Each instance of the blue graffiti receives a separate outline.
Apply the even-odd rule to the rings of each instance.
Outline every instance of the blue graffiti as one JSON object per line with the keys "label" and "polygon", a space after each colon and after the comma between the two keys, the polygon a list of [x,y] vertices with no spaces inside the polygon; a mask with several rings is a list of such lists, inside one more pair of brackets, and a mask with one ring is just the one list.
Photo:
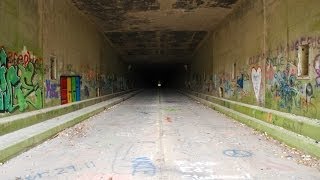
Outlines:
{"label": "blue graffiti", "polygon": [[141,173],[146,174],[150,176],[154,176],[156,172],[156,168],[150,159],[146,157],[141,157],[134,159],[132,162],[133,171],[132,173],[133,177],[136,173]]}
{"label": "blue graffiti", "polygon": [[57,84],[52,83],[50,80],[46,80],[46,98],[59,98],[59,96],[57,90]]}
{"label": "blue graffiti", "polygon": [[240,77],[238,77],[237,82],[238,87],[242,89],[243,89],[244,77],[244,76],[242,73]]}
{"label": "blue graffiti", "polygon": [[234,91],[232,85],[230,81],[226,80],[224,80],[224,88],[225,94],[229,97],[233,96]]}
{"label": "blue graffiti", "polygon": [[279,104],[281,108],[287,108],[290,112],[292,108],[292,106],[295,102],[294,100],[295,98],[298,94],[299,93],[296,87],[295,81],[296,83],[296,76],[292,75],[287,75],[289,74],[287,70],[280,72],[282,71],[277,72],[274,76],[275,80],[275,88],[273,89],[278,97],[279,95],[280,97],[280,104]]}
{"label": "blue graffiti", "polygon": [[248,151],[240,150],[232,149],[227,150],[223,151],[223,154],[230,157],[251,157],[252,155],[252,153]]}

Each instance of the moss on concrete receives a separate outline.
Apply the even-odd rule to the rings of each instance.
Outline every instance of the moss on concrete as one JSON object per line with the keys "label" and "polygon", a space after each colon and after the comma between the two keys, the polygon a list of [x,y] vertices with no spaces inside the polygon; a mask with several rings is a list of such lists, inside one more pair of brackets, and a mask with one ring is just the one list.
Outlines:
{"label": "moss on concrete", "polygon": [[[303,117],[295,116],[291,114],[276,111],[251,105],[247,105],[242,103],[232,101],[203,94],[195,92],[187,92],[200,98],[209,100],[209,101],[231,109],[241,113],[249,116],[263,121],[270,124],[276,125],[283,128],[288,130],[302,135],[307,136],[320,142],[320,120],[314,120]],[[306,118],[308,120],[302,120]]]}
{"label": "moss on concrete", "polygon": [[[58,126],[56,126],[44,132],[38,134],[25,140],[24,140],[4,149],[0,149],[0,162],[2,163],[23,152],[39,144],[52,137],[58,133],[65,129],[73,126],[85,120],[94,115],[99,113],[112,106],[132,97],[141,91],[135,91],[133,93],[114,102],[112,102],[107,105],[87,113],[82,114],[77,117]],[[124,93],[122,92],[120,93],[114,94],[112,95],[113,97],[123,95]]]}
{"label": "moss on concrete", "polygon": [[[130,91],[125,91],[104,96],[90,99],[62,106],[58,106],[61,108],[57,108],[53,110],[48,110],[44,109],[37,111],[36,111],[30,115],[15,119],[15,120],[11,121],[1,122],[1,118],[0,121],[0,136],[26,127],[30,126],[61,115],[69,113],[73,111],[81,109],[100,102],[105,101],[114,97],[122,95],[126,93],[132,92],[134,90],[128,90]],[[50,109],[52,108],[47,108]]]}
{"label": "moss on concrete", "polygon": [[[184,94],[191,98],[192,98],[206,105],[215,110],[219,111],[224,114],[245,124],[261,132],[265,132],[274,138],[285,143],[290,146],[295,147],[303,151],[318,157],[320,157],[320,144],[315,142],[317,140],[307,137],[303,136],[299,133],[284,129],[283,127],[280,127],[276,124],[268,122],[262,121],[256,118],[246,114],[237,111],[229,108],[224,105],[220,105],[217,103],[206,100],[204,99],[211,99],[213,98],[200,98],[192,94],[198,94],[193,92],[189,93],[181,92]],[[318,128],[317,127],[301,122],[291,121],[284,117],[276,116],[277,120],[280,121],[285,122],[287,126],[296,126],[287,129],[295,129],[301,132],[308,133],[305,131],[310,131],[310,134],[315,133],[311,135],[317,137],[318,133],[314,130]],[[266,113],[262,111],[255,109],[251,109],[252,115],[258,113],[257,117],[270,118],[270,113]],[[198,95],[202,97],[204,96]],[[301,127],[300,129],[297,127]]]}

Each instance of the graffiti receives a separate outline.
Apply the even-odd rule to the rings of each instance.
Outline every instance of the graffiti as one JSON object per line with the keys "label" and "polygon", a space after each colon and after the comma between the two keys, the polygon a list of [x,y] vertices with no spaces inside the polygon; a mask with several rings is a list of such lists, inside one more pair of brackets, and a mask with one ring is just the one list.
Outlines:
{"label": "graffiti", "polygon": [[244,76],[242,73],[241,76],[237,78],[237,86],[242,89],[243,89],[244,85],[243,87],[244,81]]}
{"label": "graffiti", "polygon": [[320,87],[320,54],[315,57],[314,66],[316,73],[316,77],[317,75],[316,80],[316,86],[319,87]]}
{"label": "graffiti", "polygon": [[308,83],[306,86],[306,91],[305,89],[307,102],[311,102],[311,99],[313,95],[313,88],[311,84],[312,83]]}
{"label": "graffiti", "polygon": [[277,56],[279,57],[270,57],[266,58],[266,62],[267,66],[279,66],[286,65],[286,61],[284,57],[281,55]]}
{"label": "graffiti", "polygon": [[219,79],[215,73],[213,76],[213,89],[216,90],[216,89],[219,85]]}
{"label": "graffiti", "polygon": [[57,90],[57,84],[53,83],[49,80],[46,80],[46,98],[59,98],[59,96]]}
{"label": "graffiti", "polygon": [[22,50],[21,53],[16,52],[8,51],[7,61],[8,61],[7,67],[10,68],[11,66],[15,66],[20,65],[26,66],[30,63],[36,64],[40,64],[42,63],[42,59],[40,58],[38,58],[31,53],[33,52],[28,51],[25,45]]}
{"label": "graffiti", "polygon": [[127,82],[126,78],[122,76],[116,76],[115,74],[114,79],[115,89],[118,90],[124,90],[128,89]]}
{"label": "graffiti", "polygon": [[72,71],[73,67],[73,65],[71,64],[67,64],[66,67],[67,71],[70,72]]}
{"label": "graffiti", "polygon": [[278,71],[274,76],[274,80],[271,91],[275,93],[276,96],[280,96],[280,107],[283,108],[287,108],[290,112],[292,108],[292,105],[297,101],[294,101],[299,92],[296,87],[296,76],[291,74],[289,74],[289,70],[285,70],[283,71]]}
{"label": "graffiti", "polygon": [[259,101],[260,97],[259,99],[260,94],[261,82],[262,77],[261,76],[261,68],[259,67],[258,69],[252,68],[252,73],[251,71],[252,79],[253,87],[254,91],[257,101]]}
{"label": "graffiti", "polygon": [[28,107],[30,105],[37,109],[43,108],[42,97],[42,92],[41,88],[38,83],[34,83],[35,69],[34,65],[31,61],[27,61],[22,64],[15,65],[11,64],[9,68],[8,63],[7,65],[8,59],[5,50],[2,48],[0,51],[0,112],[12,112],[18,109],[22,112],[26,110]]}
{"label": "graffiti", "polygon": [[85,85],[84,88],[84,95],[87,97],[91,96],[90,95],[88,86]]}
{"label": "graffiti", "polygon": [[259,62],[266,56],[264,54],[260,55],[260,54],[249,58],[249,65],[254,65],[259,64]]}
{"label": "graffiti", "polygon": [[223,151],[223,154],[230,157],[251,157],[252,155],[252,153],[248,151],[239,150],[231,149],[232,150],[227,150]]}
{"label": "graffiti", "polygon": [[178,160],[180,161],[175,161],[176,166],[177,164],[178,169],[181,173],[181,179],[203,180],[206,179],[251,179],[251,177],[249,174],[245,173],[245,175],[217,175],[213,168],[218,165],[217,163],[213,162],[205,162],[207,161],[199,162],[191,162],[184,160]]}
{"label": "graffiti", "polygon": [[211,162],[192,162],[181,160],[177,161],[175,161],[175,163],[178,167],[181,172],[184,173],[213,173],[213,166],[217,165],[217,163]]}
{"label": "graffiti", "polygon": [[307,44],[311,47],[316,47],[320,45],[320,37],[312,37],[308,36],[310,37],[302,37],[294,41],[293,40],[291,44],[290,45],[290,51],[293,51],[298,50],[298,47],[303,44]]}
{"label": "graffiti", "polygon": [[137,134],[134,129],[126,129],[122,131],[116,133],[115,136],[124,137],[137,137],[138,136],[138,132]]}
{"label": "graffiti", "polygon": [[96,72],[93,67],[92,69],[89,64],[83,64],[82,66],[81,64],[80,71],[81,72],[84,74],[82,76],[84,79],[89,81],[96,80]]}
{"label": "graffiti", "polygon": [[31,176],[30,174],[22,177],[17,177],[14,179],[18,179],[33,180],[39,178],[39,179],[44,178],[59,176],[66,174],[76,173],[82,170],[91,169],[96,167],[94,163],[95,162],[89,161],[91,162],[86,162],[81,164],[75,165],[72,164],[64,167],[61,167],[50,170],[41,171],[34,173]]}
{"label": "graffiti", "polygon": [[113,81],[111,76],[101,75],[100,74],[99,84],[100,82],[100,87],[103,92],[108,90],[112,90],[112,87]]}
{"label": "graffiti", "polygon": [[[266,86],[269,91],[266,92],[267,96],[268,106],[275,109],[286,109],[286,111],[299,113],[302,112],[305,114],[312,114],[313,116],[317,114],[317,109],[315,105],[311,102],[314,97],[314,92],[313,85],[309,82],[303,83],[303,81],[298,80],[298,69],[294,62],[290,61],[280,54],[280,55],[271,58],[267,58],[266,75]],[[314,63],[315,67],[316,67],[316,62]]]}
{"label": "graffiti", "polygon": [[187,174],[189,175],[184,175],[183,174],[182,179],[201,180],[207,180],[224,179],[236,179],[238,180],[243,179],[245,180],[252,179],[250,175],[251,174],[239,175],[210,175],[206,176],[200,175],[191,175]]}
{"label": "graffiti", "polygon": [[133,170],[132,174],[133,176],[137,174],[135,173],[141,173],[146,174],[150,176],[154,176],[156,173],[156,168],[150,159],[146,157],[141,157],[134,159],[132,162],[132,166]]}
{"label": "graffiti", "polygon": [[224,91],[226,96],[229,97],[233,96],[234,91],[233,88],[232,82],[228,80],[224,80]]}

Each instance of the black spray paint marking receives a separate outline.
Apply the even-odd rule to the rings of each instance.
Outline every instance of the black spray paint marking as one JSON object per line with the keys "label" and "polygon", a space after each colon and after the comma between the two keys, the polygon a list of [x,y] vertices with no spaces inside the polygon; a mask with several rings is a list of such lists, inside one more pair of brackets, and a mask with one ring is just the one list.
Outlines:
{"label": "black spray paint marking", "polygon": [[251,157],[252,155],[252,153],[248,151],[239,150],[231,149],[232,150],[227,150],[223,151],[223,154],[230,157]]}

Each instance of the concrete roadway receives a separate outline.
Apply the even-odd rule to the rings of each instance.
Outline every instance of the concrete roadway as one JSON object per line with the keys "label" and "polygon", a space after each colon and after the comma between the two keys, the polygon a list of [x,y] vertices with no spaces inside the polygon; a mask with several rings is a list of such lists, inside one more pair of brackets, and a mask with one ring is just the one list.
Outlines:
{"label": "concrete roadway", "polygon": [[308,179],[320,179],[320,171],[315,167],[311,168],[297,163],[292,156],[286,156],[282,154],[289,154],[290,149],[286,149],[278,143],[257,132],[173,91],[148,90],[112,108],[107,110],[72,128],[66,130],[54,138],[22,154],[6,163],[0,167],[0,179],[71,179],[142,180],[146,179],[155,180],[177,180],[181,179],[190,180],[226,179]]}

